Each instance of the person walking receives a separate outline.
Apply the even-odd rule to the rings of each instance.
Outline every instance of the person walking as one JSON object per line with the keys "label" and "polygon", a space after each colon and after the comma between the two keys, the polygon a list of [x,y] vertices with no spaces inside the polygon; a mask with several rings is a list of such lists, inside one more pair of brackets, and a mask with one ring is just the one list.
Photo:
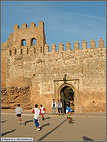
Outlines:
{"label": "person walking", "polygon": [[52,104],[52,113],[55,114],[56,114],[56,104],[55,99],[53,99]]}
{"label": "person walking", "polygon": [[39,114],[40,114],[40,110],[38,108],[38,104],[35,104],[35,107],[32,112],[34,115],[35,126],[38,128],[37,131],[40,131],[40,126],[38,122]]}
{"label": "person walking", "polygon": [[70,124],[72,122],[70,117],[72,110],[67,104],[66,107],[67,118],[69,121]]}
{"label": "person walking", "polygon": [[58,102],[57,106],[59,115],[62,114],[62,101],[61,103],[59,99]]}
{"label": "person walking", "polygon": [[41,103],[40,108],[40,115],[42,116],[42,120],[46,120],[44,118],[44,114],[46,113],[45,109],[42,105]]}
{"label": "person walking", "polygon": [[23,108],[19,106],[21,105],[19,104],[18,104],[16,109],[15,110],[17,118],[18,116],[20,126],[22,123],[23,125],[22,117],[21,119],[21,115],[23,112]]}

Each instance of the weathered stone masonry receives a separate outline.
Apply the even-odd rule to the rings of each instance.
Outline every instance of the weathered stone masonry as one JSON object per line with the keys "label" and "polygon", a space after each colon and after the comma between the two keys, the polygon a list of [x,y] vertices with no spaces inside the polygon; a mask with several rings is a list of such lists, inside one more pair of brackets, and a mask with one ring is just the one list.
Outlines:
{"label": "weathered stone masonry", "polygon": [[[51,52],[49,52],[49,47],[46,43],[44,28],[44,24],[41,20],[38,27],[36,27],[35,22],[31,23],[29,29],[26,24],[22,24],[22,29],[19,29],[18,25],[14,25],[14,32],[10,34],[8,40],[4,43],[2,43],[2,72],[1,70],[2,76],[2,91],[5,87],[8,93],[2,93],[2,97],[5,97],[2,100],[2,107],[7,107],[14,108],[17,103],[21,103],[25,109],[29,109],[34,106],[34,103],[43,104],[46,108],[49,113],[51,110],[51,103],[53,98],[60,99],[60,91],[64,86],[68,86],[72,88],[74,92],[74,104],[75,112],[98,112],[98,111],[102,112],[106,110],[106,89],[105,84],[106,84],[105,80],[106,72],[106,47],[104,47],[104,43],[101,37],[99,40],[99,47],[96,47],[94,39],[91,40],[90,44],[90,48],[87,48],[87,44],[86,40],[83,40],[82,45],[82,49],[79,49],[79,44],[77,40],[75,41],[74,46],[74,50],[71,50],[71,45],[69,41],[66,44],[66,51],[64,51],[64,46],[62,42],[59,43],[59,51],[56,51],[56,46],[54,42],[51,47]],[[23,88],[21,94],[15,93],[11,94],[8,90],[12,88],[13,90]],[[67,74],[67,80],[65,85],[63,81],[64,74]],[[15,96],[19,95],[15,101],[14,97],[10,100],[7,98],[11,98],[12,95]],[[24,88],[29,88],[27,93],[23,93]],[[32,43],[32,39],[36,39],[36,45]],[[26,40],[26,44],[25,46],[22,44],[23,40]],[[13,101],[13,103],[10,102]]]}

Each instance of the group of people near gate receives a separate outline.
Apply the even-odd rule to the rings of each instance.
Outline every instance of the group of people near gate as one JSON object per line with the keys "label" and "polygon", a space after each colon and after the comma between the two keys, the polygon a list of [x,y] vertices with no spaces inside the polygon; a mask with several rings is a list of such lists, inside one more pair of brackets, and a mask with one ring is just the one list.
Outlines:
{"label": "group of people near gate", "polygon": [[[42,120],[45,120],[44,116],[46,113],[45,106],[44,108],[42,104],[40,105],[40,109],[38,108],[38,104],[35,104],[35,107],[32,112],[34,114],[34,118],[35,126],[37,127],[37,131],[40,131],[40,126],[38,121],[40,114],[42,118]],[[55,99],[53,99],[52,104],[52,113],[55,114],[56,114],[56,106],[58,108],[58,112],[59,114],[63,114],[62,111],[62,103],[59,99],[57,105],[56,104]],[[22,117],[21,119],[21,115],[23,112],[23,108],[19,106],[21,105],[19,103],[16,109],[15,108],[16,115],[19,119],[19,123],[20,125],[23,124]],[[71,122],[71,118],[70,117],[72,110],[67,104],[66,106],[66,110],[67,118],[69,122],[70,124]]]}

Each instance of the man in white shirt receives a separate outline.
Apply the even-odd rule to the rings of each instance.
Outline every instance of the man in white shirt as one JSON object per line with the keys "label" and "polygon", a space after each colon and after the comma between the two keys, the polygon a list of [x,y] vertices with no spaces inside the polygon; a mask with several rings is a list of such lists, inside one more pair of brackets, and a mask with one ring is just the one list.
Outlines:
{"label": "man in white shirt", "polygon": [[56,114],[56,104],[55,99],[53,99],[52,104],[52,113],[55,114]]}
{"label": "man in white shirt", "polygon": [[15,108],[16,115],[19,119],[19,123],[20,125],[23,124],[22,117],[21,119],[21,115],[23,112],[22,106],[21,108],[19,103],[16,109]]}
{"label": "man in white shirt", "polygon": [[37,131],[40,131],[40,127],[38,121],[39,116],[40,112],[39,108],[38,110],[38,106],[39,105],[35,104],[35,107],[32,112],[34,114],[35,126],[38,128]]}

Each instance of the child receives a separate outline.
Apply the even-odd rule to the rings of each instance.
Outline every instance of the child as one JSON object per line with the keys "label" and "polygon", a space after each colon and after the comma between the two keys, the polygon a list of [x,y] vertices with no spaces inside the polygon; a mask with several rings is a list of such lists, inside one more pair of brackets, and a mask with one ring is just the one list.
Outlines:
{"label": "child", "polygon": [[72,110],[70,107],[69,108],[67,104],[66,107],[67,118],[69,121],[70,124],[72,122],[70,117]]}
{"label": "child", "polygon": [[34,114],[35,126],[38,128],[37,131],[40,131],[40,127],[38,121],[40,110],[39,111],[38,106],[39,105],[35,104],[35,107],[32,112]]}
{"label": "child", "polygon": [[45,109],[42,105],[41,103],[40,108],[40,115],[42,116],[42,120],[46,120],[44,119]]}
{"label": "child", "polygon": [[23,112],[22,106],[21,108],[19,103],[17,107],[15,110],[16,114],[19,119],[19,123],[20,125],[24,123],[23,122],[21,118],[21,115]]}

